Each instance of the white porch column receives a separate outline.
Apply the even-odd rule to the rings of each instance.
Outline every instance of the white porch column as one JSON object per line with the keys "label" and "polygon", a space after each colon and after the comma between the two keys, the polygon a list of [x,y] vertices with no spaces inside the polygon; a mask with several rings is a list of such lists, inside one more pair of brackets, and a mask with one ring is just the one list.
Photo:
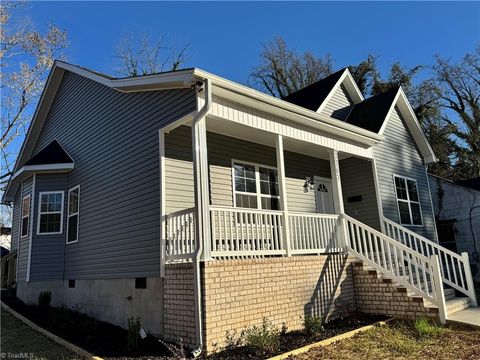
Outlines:
{"label": "white porch column", "polygon": [[291,256],[290,231],[290,226],[288,214],[288,206],[286,189],[285,172],[284,156],[283,141],[283,137],[280,135],[276,135],[275,139],[276,155],[278,177],[278,181],[280,198],[280,207],[284,214],[284,223],[282,229],[282,234],[284,243],[284,247],[288,256]]}
{"label": "white porch column", "polygon": [[340,215],[339,222],[339,235],[344,245],[348,245],[347,233],[345,223],[343,216],[344,212],[344,207],[342,187],[341,182],[340,169],[338,155],[338,151],[332,149],[329,153],[329,160],[331,173],[333,196],[334,204],[335,208],[335,212]]}
{"label": "white porch column", "polygon": [[331,174],[333,193],[333,197],[336,214],[343,214],[344,212],[343,194],[341,185],[340,170],[338,156],[338,151],[334,150],[329,152],[329,158]]}
{"label": "white porch column", "polygon": [[208,161],[207,148],[206,125],[206,118],[204,117],[197,122],[193,146],[194,146],[193,152],[194,156],[193,160],[195,187],[195,208],[198,213],[196,228],[196,241],[202,241],[203,247],[202,260],[207,260],[211,259],[211,251],[210,214],[209,183]]}

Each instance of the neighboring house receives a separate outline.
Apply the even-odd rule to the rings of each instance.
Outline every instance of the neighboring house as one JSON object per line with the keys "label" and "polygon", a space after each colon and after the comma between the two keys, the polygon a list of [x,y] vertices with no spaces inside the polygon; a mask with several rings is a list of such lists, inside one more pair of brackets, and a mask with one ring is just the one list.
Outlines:
{"label": "neighboring house", "polygon": [[15,262],[16,252],[10,252],[11,238],[11,227],[0,227],[0,237],[1,241],[0,252],[0,261],[1,287],[4,288],[10,287],[15,281]]}
{"label": "neighboring house", "polygon": [[480,177],[462,181],[455,182],[430,174],[429,179],[432,195],[433,204],[436,218],[440,244],[458,253],[467,252],[470,258],[473,276],[480,281]]}
{"label": "neighboring house", "polygon": [[[432,316],[444,321],[450,313],[476,303],[467,259],[438,246],[426,166],[436,160],[401,87],[365,100],[347,68],[281,100],[196,68],[129,78],[114,78],[63,62],[55,62],[3,199],[14,203],[12,248],[17,252],[17,295],[26,302],[36,302],[40,291],[51,290],[53,304],[79,305],[95,317],[126,327],[128,317],[139,316],[143,327],[149,332],[210,350],[222,345],[227,331],[259,324],[265,316],[277,324],[285,322],[291,330],[301,328],[303,316],[320,316],[326,320],[347,309],[403,317]],[[456,298],[451,288],[442,288],[442,282],[466,297]]]}
{"label": "neighboring house", "polygon": [[[6,249],[9,250],[11,249],[11,228],[9,227],[3,227],[3,225],[0,229],[0,245],[1,247]],[[2,255],[3,257],[3,252]]]}

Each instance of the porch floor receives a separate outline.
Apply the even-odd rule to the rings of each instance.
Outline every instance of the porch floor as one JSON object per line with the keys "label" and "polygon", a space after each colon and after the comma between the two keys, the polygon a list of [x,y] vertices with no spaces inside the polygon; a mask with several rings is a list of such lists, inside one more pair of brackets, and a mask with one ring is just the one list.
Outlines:
{"label": "porch floor", "polygon": [[474,327],[480,328],[480,307],[470,307],[463,310],[454,313],[448,316],[448,322],[451,322]]}

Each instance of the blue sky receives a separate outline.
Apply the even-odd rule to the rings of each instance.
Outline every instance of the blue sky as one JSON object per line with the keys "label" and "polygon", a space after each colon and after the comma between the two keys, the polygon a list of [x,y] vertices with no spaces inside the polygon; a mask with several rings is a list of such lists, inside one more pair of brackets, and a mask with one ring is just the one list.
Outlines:
{"label": "blue sky", "polygon": [[426,2],[422,3],[404,2],[372,2],[368,3],[332,2],[327,3],[257,2],[232,3],[206,2],[199,3],[181,2],[32,2],[17,15],[28,16],[40,29],[50,22],[67,31],[70,41],[70,47],[65,54],[70,62],[112,74],[115,67],[114,51],[122,37],[129,33],[147,33],[153,35],[166,34],[172,43],[189,44],[188,61],[185,66],[195,66],[239,82],[245,83],[251,70],[258,62],[261,44],[279,35],[299,51],[310,50],[319,56],[330,52],[335,60],[335,68],[357,63],[371,53],[381,56],[378,61],[381,69],[387,68],[392,62],[399,61],[405,65],[430,64],[434,53],[455,59],[474,49],[475,45],[480,42],[480,2]]}

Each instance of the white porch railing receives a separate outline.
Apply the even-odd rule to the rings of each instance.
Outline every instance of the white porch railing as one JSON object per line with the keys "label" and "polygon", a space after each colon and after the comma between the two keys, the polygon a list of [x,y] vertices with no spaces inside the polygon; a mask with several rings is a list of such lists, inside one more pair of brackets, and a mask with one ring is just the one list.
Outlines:
{"label": "white porch railing", "polygon": [[269,255],[285,255],[286,253],[282,228],[284,223],[284,215],[282,211],[277,211],[221,207],[214,207],[210,207],[211,219],[211,253],[212,257],[260,256]]}
{"label": "white porch railing", "polygon": [[195,223],[194,208],[188,209],[172,213],[165,216],[166,227],[165,246],[165,260],[168,262],[178,260],[188,260],[192,258],[195,251]]}
{"label": "white porch railing", "polygon": [[437,256],[427,257],[380,232],[371,228],[357,220],[346,215],[343,216],[346,222],[346,229],[350,251],[359,258],[371,266],[388,275],[397,282],[403,285],[408,289],[428,300],[440,308],[440,318],[444,320],[446,317],[445,303],[439,261]]}
{"label": "white porch railing", "polygon": [[388,219],[383,218],[384,231],[386,235],[415,251],[429,258],[433,255],[439,256],[440,268],[443,282],[448,285],[470,297],[473,306],[477,305],[474,286],[471,274],[470,265],[467,252],[461,255],[449,250],[442,246]]}
{"label": "white porch railing", "polygon": [[337,252],[341,251],[339,238],[339,224],[340,220],[338,215],[310,213],[289,213],[291,250],[292,254],[316,254],[328,252]]}

